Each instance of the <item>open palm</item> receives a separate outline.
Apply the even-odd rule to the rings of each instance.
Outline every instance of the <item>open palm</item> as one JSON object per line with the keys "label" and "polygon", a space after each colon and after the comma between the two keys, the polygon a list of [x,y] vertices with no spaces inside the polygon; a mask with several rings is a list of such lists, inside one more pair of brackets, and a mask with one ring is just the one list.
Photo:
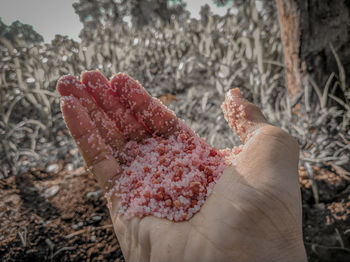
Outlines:
{"label": "open palm", "polygon": [[[235,164],[227,167],[199,212],[187,221],[176,222],[151,216],[126,218],[119,214],[121,200],[112,194],[109,207],[114,227],[126,261],[306,261],[302,238],[301,203],[297,172],[298,158],[298,147],[296,141],[280,129],[267,124],[260,111],[253,105],[244,100],[238,90],[231,90],[223,106],[230,125],[240,136],[245,143],[242,151],[235,160]],[[179,122],[175,115],[157,100],[153,98],[127,75],[118,74],[109,83],[99,71],[84,72],[80,80],[72,76],[65,76],[58,82],[58,90],[62,96],[62,110],[66,123],[86,162],[102,187],[108,189],[121,176],[121,165],[125,163],[125,146],[128,141],[139,143],[152,136],[161,137],[166,140],[173,133],[183,130],[191,135],[196,135],[190,129]]]}

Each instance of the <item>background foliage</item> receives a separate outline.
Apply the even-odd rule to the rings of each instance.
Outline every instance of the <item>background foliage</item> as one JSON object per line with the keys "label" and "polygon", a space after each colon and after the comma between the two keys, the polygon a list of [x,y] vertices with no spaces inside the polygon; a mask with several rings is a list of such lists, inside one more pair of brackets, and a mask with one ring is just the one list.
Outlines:
{"label": "background foliage", "polygon": [[[240,142],[228,128],[220,108],[225,92],[231,88],[239,87],[247,98],[262,108],[269,121],[287,130],[300,141],[302,153],[301,158],[302,163],[323,163],[332,160],[336,165],[345,166],[349,163],[350,147],[350,107],[347,101],[350,97],[349,89],[344,79],[335,72],[329,76],[331,85],[320,88],[311,82],[296,99],[291,100],[284,87],[282,49],[276,11],[272,1],[262,1],[262,8],[258,11],[254,1],[234,1],[235,8],[229,7],[226,15],[222,17],[211,14],[209,6],[202,7],[199,20],[189,18],[182,1],[173,1],[164,8],[164,1],[154,1],[146,6],[142,1],[121,1],[105,0],[97,1],[81,0],[73,6],[84,25],[80,43],[59,35],[49,44],[43,44],[41,36],[27,26],[24,34],[18,22],[9,27],[0,23],[0,32],[14,32],[10,34],[0,34],[0,178],[19,173],[37,165],[45,166],[56,159],[69,157],[73,166],[81,165],[81,160],[76,152],[75,145],[66,130],[59,108],[59,97],[55,87],[59,77],[66,74],[78,75],[84,70],[98,69],[107,76],[122,71],[139,80],[151,94],[158,97],[168,94],[176,95],[177,102],[168,105],[200,135],[206,138],[209,143],[220,148],[229,147]],[[343,100],[334,95],[337,90],[342,92]],[[335,54],[341,75],[341,59]],[[127,16],[131,17],[131,24],[124,22]],[[225,0],[217,3],[226,4]]]}

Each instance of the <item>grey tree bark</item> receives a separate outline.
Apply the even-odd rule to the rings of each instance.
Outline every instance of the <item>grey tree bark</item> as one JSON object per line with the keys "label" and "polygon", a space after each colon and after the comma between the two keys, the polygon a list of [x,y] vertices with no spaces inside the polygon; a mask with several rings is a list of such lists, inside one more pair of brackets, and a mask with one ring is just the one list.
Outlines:
{"label": "grey tree bark", "polygon": [[[276,0],[281,30],[281,37],[284,50],[286,86],[291,97],[295,97],[298,93],[302,91],[307,81],[313,80],[317,87],[324,88],[330,75],[334,72],[340,79],[333,78],[333,81],[338,81],[343,84],[350,80],[350,0]],[[339,66],[339,60],[345,70],[342,71]],[[339,58],[338,63],[335,57],[335,53]]]}

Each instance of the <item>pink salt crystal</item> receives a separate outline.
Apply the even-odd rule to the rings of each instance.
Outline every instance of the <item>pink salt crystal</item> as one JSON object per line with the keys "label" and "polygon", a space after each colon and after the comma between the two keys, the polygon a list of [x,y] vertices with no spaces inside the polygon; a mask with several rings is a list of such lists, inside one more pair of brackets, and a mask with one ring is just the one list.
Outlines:
{"label": "pink salt crystal", "polygon": [[175,207],[180,207],[181,205],[181,203],[178,199],[173,202]]}
{"label": "pink salt crystal", "polygon": [[238,154],[242,151],[242,146],[236,147],[238,146],[235,146],[232,151],[233,151],[233,153],[237,155]]}
{"label": "pink salt crystal", "polygon": [[195,199],[191,199],[191,206],[192,208],[197,205],[198,201]]}
{"label": "pink salt crystal", "polygon": [[167,199],[165,202],[165,206],[170,207],[172,204],[172,200],[171,199]]}
{"label": "pink salt crystal", "polygon": [[216,156],[217,155],[217,151],[215,149],[211,149],[209,155],[212,156]]}
{"label": "pink salt crystal", "polygon": [[210,167],[206,166],[203,171],[205,175],[209,176],[213,174],[213,171]]}
{"label": "pink salt crystal", "polygon": [[124,157],[126,161],[122,166],[123,172],[113,188],[115,195],[121,199],[122,207],[119,212],[126,217],[151,215],[176,221],[180,221],[190,219],[195,213],[199,211],[205,200],[209,195],[215,183],[219,178],[226,167],[231,164],[229,158],[233,158],[231,151],[227,149],[222,152],[211,147],[202,139],[193,133],[181,131],[172,135],[166,140],[162,138],[156,137],[149,138],[138,144],[132,141],[128,142],[125,147],[127,153]]}
{"label": "pink salt crystal", "polygon": [[145,191],[143,195],[145,198],[149,198],[150,196],[150,192],[149,191]]}
{"label": "pink salt crystal", "polygon": [[191,182],[190,184],[190,188],[195,195],[199,194],[200,190],[200,185],[202,185],[198,182]]}

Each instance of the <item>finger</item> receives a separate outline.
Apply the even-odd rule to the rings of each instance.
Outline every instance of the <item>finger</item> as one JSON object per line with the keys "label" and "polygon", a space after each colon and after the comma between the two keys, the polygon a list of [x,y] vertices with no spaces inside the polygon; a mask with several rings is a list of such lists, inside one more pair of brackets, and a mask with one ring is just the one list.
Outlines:
{"label": "finger", "polygon": [[112,78],[111,83],[112,89],[115,90],[121,101],[131,109],[137,117],[140,120],[151,130],[152,134],[159,135],[167,137],[180,129],[179,122],[175,114],[163,105],[159,99],[151,97],[143,87],[136,81],[126,74],[119,73]]}
{"label": "finger", "polygon": [[72,136],[76,142],[81,153],[87,165],[96,177],[100,185],[104,188],[108,187],[114,178],[121,174],[121,168],[116,160],[112,155],[112,149],[105,142],[101,136],[95,124],[90,117],[87,109],[80,103],[79,99],[71,95],[69,96],[65,96],[61,98],[61,109],[67,126]]}
{"label": "finger", "polygon": [[137,140],[142,140],[142,139],[150,136],[147,131],[143,125],[139,123],[130,110],[121,103],[113,90],[112,90],[108,81],[98,70],[94,71],[84,72],[81,77],[81,82],[86,85],[87,90],[94,98],[98,106],[102,108],[116,125],[122,134],[128,139]]}
{"label": "finger", "polygon": [[95,124],[106,144],[110,146],[113,150],[113,155],[120,160],[119,154],[123,149],[126,142],[122,135],[118,130],[116,126],[100,108],[96,104],[93,99],[86,90],[86,88],[76,77],[72,76],[64,76],[58,81],[57,88],[59,92],[62,96],[68,96],[72,95],[77,98],[84,108],[86,108],[90,117],[95,123]]}
{"label": "finger", "polygon": [[235,88],[228,91],[225,96],[225,100],[222,105],[222,109],[224,113],[225,118],[230,126],[239,136],[244,143],[253,133],[256,130],[267,124],[267,122],[265,118],[261,112],[258,107],[244,99],[239,89]]}

